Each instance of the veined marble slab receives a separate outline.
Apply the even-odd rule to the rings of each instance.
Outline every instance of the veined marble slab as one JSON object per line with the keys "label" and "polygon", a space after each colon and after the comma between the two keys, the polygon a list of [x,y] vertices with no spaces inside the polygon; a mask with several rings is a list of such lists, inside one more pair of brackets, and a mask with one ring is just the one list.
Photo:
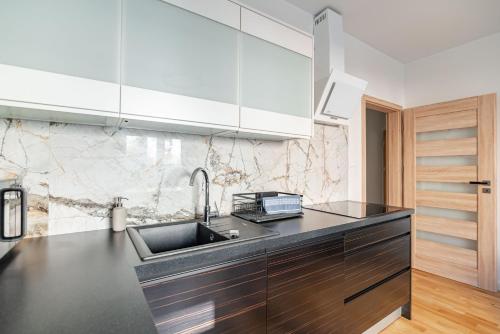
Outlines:
{"label": "veined marble slab", "polygon": [[203,200],[201,182],[191,188],[188,184],[191,171],[200,166],[207,168],[211,179],[211,206],[214,201],[222,214],[230,214],[232,193],[276,190],[303,194],[305,204],[347,199],[347,128],[316,125],[314,138],[310,140],[263,141],[172,133],[68,124],[2,119],[0,123],[0,181],[4,187],[16,177],[29,192],[28,230],[31,236],[66,233],[109,228],[113,197],[122,196],[129,198],[125,203],[131,223],[143,224],[174,221],[189,218],[200,212]]}

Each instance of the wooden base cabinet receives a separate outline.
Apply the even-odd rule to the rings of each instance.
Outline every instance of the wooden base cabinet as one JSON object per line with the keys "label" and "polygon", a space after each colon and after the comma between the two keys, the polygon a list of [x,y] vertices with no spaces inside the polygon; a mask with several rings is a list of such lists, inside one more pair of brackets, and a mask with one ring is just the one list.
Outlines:
{"label": "wooden base cabinet", "polygon": [[343,274],[343,238],[340,236],[335,238],[321,241],[269,254],[268,259],[268,288],[267,333],[342,333],[342,325],[343,299],[342,288],[344,279]]}
{"label": "wooden base cabinet", "polygon": [[148,282],[142,284],[144,293],[151,309],[153,318],[159,333],[266,333],[266,256],[252,258],[164,278]]}
{"label": "wooden base cabinet", "polygon": [[235,261],[142,283],[143,289],[159,333],[249,333],[253,334],[310,333],[327,334],[340,333],[355,334],[362,333],[399,308],[403,308],[402,316],[410,318],[411,290],[410,252],[411,244],[409,217],[316,239],[301,244],[270,252],[265,255]]}

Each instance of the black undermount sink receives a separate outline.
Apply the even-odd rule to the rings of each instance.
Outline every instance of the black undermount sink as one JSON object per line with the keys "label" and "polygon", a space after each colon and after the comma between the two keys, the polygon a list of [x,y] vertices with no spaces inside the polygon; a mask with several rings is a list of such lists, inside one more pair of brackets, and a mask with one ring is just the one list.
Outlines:
{"label": "black undermount sink", "polygon": [[129,227],[128,232],[141,258],[144,260],[175,254],[195,249],[205,248],[214,243],[230,240],[228,238],[214,231],[197,221],[186,221],[176,223],[148,225],[147,226]]}

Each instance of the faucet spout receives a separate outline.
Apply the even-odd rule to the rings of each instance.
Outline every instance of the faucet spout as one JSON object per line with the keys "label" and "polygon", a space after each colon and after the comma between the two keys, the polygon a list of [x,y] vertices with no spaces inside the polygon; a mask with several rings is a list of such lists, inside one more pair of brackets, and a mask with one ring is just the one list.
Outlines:
{"label": "faucet spout", "polygon": [[209,194],[209,179],[208,172],[203,168],[199,167],[194,170],[190,178],[189,185],[194,187],[194,183],[197,175],[200,171],[203,174],[205,183],[205,198],[204,217],[204,222],[208,225],[206,226],[210,225],[210,213],[211,211],[209,203],[210,203]]}

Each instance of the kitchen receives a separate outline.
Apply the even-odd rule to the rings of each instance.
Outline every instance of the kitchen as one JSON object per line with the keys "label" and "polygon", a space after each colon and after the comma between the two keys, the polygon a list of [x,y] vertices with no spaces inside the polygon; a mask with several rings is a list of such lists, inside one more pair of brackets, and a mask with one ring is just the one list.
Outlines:
{"label": "kitchen", "polygon": [[[239,2],[220,0],[205,2],[168,0],[59,1],[49,4],[25,0],[2,2],[0,32],[1,178],[4,189],[18,183],[26,192],[26,238],[18,242],[0,243],[5,248],[0,279],[2,326],[8,332],[158,332],[275,332],[321,330],[325,333],[379,331],[402,315],[411,319],[409,268],[416,234],[409,223],[415,207],[401,202],[387,203],[399,207],[358,204],[344,200],[363,202],[362,99],[371,96],[405,106],[405,65],[343,31],[342,16],[333,11],[312,8],[313,14],[282,0],[276,5],[261,1]],[[236,195],[265,192],[299,194],[299,217],[256,224],[234,216]],[[216,291],[205,291],[209,299],[166,312],[155,301],[168,298],[185,284],[201,284],[195,277],[209,276],[215,282],[237,273],[237,267],[252,273],[248,299],[239,288],[218,305]],[[302,267],[320,282],[326,273],[338,289],[323,285],[317,292],[307,283],[279,282],[280,269],[295,252],[298,258],[285,273],[294,274],[293,266]],[[217,241],[181,248],[189,226],[202,231],[207,226]],[[302,306],[332,320],[326,323],[306,312],[286,307],[304,302],[304,294],[315,304]],[[392,286],[385,283],[399,284],[401,294],[389,299],[386,294],[355,304]],[[348,274],[367,275],[359,284],[342,285]],[[362,312],[362,306],[381,309],[365,318],[347,307]],[[200,166],[208,173],[208,182],[198,173],[189,187],[191,174]],[[273,279],[278,293],[282,283],[290,288],[272,298]],[[448,95],[437,101],[414,101],[413,106],[456,98]],[[328,271],[313,266],[316,262],[334,264]],[[374,239],[350,246],[353,237]],[[334,202],[344,204],[330,209],[316,205]],[[167,241],[178,243],[178,249],[162,248]],[[369,275],[370,259],[380,275]],[[17,24],[27,14],[30,24],[25,27]],[[471,90],[462,96],[491,93]],[[322,304],[322,291],[332,297]],[[170,228],[177,225],[184,228],[176,232]],[[304,288],[302,295],[289,292]],[[161,244],[155,253],[153,243]]]}

